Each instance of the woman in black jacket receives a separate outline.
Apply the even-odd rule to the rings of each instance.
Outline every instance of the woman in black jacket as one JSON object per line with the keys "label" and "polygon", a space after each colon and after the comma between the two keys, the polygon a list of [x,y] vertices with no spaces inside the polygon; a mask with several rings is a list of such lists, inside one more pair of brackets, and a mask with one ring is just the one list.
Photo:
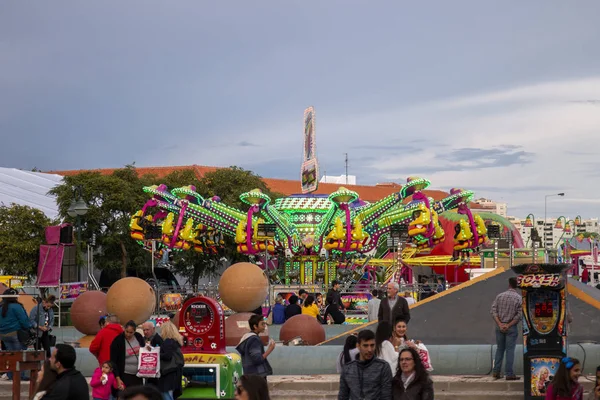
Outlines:
{"label": "woman in black jacket", "polygon": [[117,336],[113,341],[110,347],[111,360],[113,364],[114,368],[113,372],[117,381],[120,390],[133,386],[143,385],[143,379],[138,377],[137,378],[139,354],[141,348],[145,346],[145,342],[143,336],[136,331],[136,325],[134,321],[128,321],[125,326],[124,332]]}
{"label": "woman in black jacket", "polygon": [[158,388],[162,394],[164,400],[174,400],[182,394],[182,379],[184,360],[181,348],[183,344],[183,338],[179,333],[177,328],[172,322],[164,322],[161,327],[161,336],[163,339],[163,343],[160,347],[161,376],[158,380]]}
{"label": "woman in black jacket", "polygon": [[392,384],[393,400],[434,400],[434,394],[433,383],[426,370],[417,351],[412,348],[405,348],[400,350],[396,375],[393,379]]}

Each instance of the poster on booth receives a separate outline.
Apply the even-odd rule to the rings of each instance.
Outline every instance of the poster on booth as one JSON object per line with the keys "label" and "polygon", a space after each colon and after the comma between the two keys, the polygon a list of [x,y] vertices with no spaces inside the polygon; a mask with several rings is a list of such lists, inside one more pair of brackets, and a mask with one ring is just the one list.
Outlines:
{"label": "poster on booth", "polygon": [[143,378],[156,378],[160,377],[160,347],[154,347],[150,349],[144,347],[140,349],[138,361],[138,371],[137,376]]}
{"label": "poster on booth", "polygon": [[548,386],[552,381],[559,366],[560,360],[559,358],[551,357],[539,357],[531,359],[531,386],[530,390],[531,396],[545,396]]}

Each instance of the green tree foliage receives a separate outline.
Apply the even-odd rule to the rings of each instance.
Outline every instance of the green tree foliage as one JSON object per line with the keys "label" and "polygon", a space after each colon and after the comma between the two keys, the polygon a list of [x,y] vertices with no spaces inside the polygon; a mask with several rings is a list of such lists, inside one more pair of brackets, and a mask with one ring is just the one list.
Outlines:
{"label": "green tree foliage", "polygon": [[[271,197],[273,201],[283,195],[271,191],[261,177],[252,172],[238,167],[233,166],[207,173],[199,180],[194,180],[186,175],[187,171],[174,172],[165,178],[164,182],[179,183],[170,187],[175,187],[193,184],[204,198],[210,198],[216,195],[227,205],[243,210],[247,210],[249,206],[239,200],[239,196],[243,193],[258,188]],[[214,276],[222,265],[221,258],[223,257],[232,262],[247,260],[247,257],[237,253],[235,244],[232,238],[224,237],[225,245],[223,250],[217,255],[200,254],[193,251],[179,252],[173,258],[173,264],[177,273],[187,277],[194,286],[200,278],[207,275]]]}
{"label": "green tree foliage", "polygon": [[206,173],[200,181],[204,187],[205,193],[199,192],[209,198],[216,195],[220,197],[222,202],[236,208],[246,210],[250,207],[244,203],[239,199],[239,195],[253,189],[260,189],[264,193],[270,196],[273,201],[283,195],[271,191],[261,177],[252,172],[238,167],[233,166],[228,168],[218,169],[214,172]]}
{"label": "green tree foliage", "polygon": [[127,267],[139,267],[145,265],[148,258],[142,248],[129,237],[129,224],[131,216],[146,201],[147,197],[142,190],[144,183],[138,176],[134,166],[128,166],[123,169],[117,170],[112,175],[103,175],[97,172],[83,172],[77,175],[64,177],[64,183],[52,189],[49,194],[56,195],[60,216],[68,222],[75,224],[77,219],[68,215],[67,211],[74,197],[74,187],[81,187],[81,193],[89,208],[87,213],[81,217],[82,241],[80,249],[95,235],[98,253],[95,258],[96,266],[101,269],[120,269],[123,276]]}
{"label": "green tree foliage", "polygon": [[[127,268],[148,268],[151,264],[150,253],[146,251],[131,238],[129,226],[131,217],[149,198],[142,188],[149,185],[164,183],[170,188],[192,185],[196,186],[196,191],[207,198],[217,195],[228,205],[246,210],[249,207],[239,200],[239,194],[257,188],[276,199],[281,196],[271,192],[259,175],[237,167],[226,168],[211,172],[199,179],[191,169],[175,171],[162,178],[152,175],[139,176],[136,169],[132,164],[109,175],[103,175],[97,172],[83,172],[77,175],[65,177],[64,183],[52,189],[49,193],[56,195],[60,215],[68,222],[75,223],[75,218],[69,217],[67,211],[74,196],[74,188],[81,185],[83,198],[89,206],[87,214],[81,217],[83,245],[89,241],[92,235],[96,235],[96,248],[95,265],[100,269],[120,269],[123,277]],[[226,239],[226,249],[222,254],[209,256],[190,251],[174,252],[171,263],[178,273],[188,278],[189,282],[196,284],[201,276],[215,273],[221,266],[220,258],[225,257],[233,261],[240,259],[232,240]]]}
{"label": "green tree foliage", "polygon": [[39,246],[44,243],[44,228],[52,224],[52,221],[40,210],[23,205],[11,204],[10,206],[0,205],[0,252],[2,256],[0,263],[0,267],[4,274],[13,275],[17,275],[34,276],[36,273],[39,255]]}

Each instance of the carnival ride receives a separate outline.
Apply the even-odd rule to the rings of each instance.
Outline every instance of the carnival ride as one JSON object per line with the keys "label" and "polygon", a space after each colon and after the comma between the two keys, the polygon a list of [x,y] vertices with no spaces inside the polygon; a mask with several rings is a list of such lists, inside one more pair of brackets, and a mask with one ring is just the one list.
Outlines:
{"label": "carnival ride", "polygon": [[[193,185],[170,189],[163,184],[143,188],[152,197],[131,219],[131,237],[160,258],[165,251],[194,251],[205,254],[217,255],[225,244],[225,237],[233,239],[238,252],[259,263],[274,284],[327,284],[336,279],[345,283],[374,282],[385,283],[392,279],[412,282],[410,268],[415,265],[454,267],[457,280],[456,267],[464,265],[479,265],[477,250],[488,242],[486,221],[495,220],[473,212],[468,208],[474,192],[453,188],[447,197],[435,200],[427,195],[429,180],[410,176],[399,190],[372,204],[361,200],[357,192],[341,187],[329,195],[312,194],[319,185],[315,129],[315,112],[312,106],[304,111],[304,141],[300,188],[302,193],[272,201],[268,195],[256,189],[241,194],[239,199],[249,207],[245,211],[223,203],[219,197],[204,198]],[[515,228],[508,222],[502,221],[503,230]]]}
{"label": "carnival ride", "polygon": [[[385,266],[385,279],[390,279],[398,269],[394,262],[375,258],[379,246],[397,225],[406,225],[408,233],[406,258],[430,253],[432,248],[446,240],[446,233],[440,222],[440,214],[454,213],[458,218],[452,240],[454,251],[466,257],[487,241],[487,229],[483,220],[479,215],[471,213],[468,204],[474,195],[470,190],[452,189],[449,196],[437,202],[422,193],[430,184],[428,180],[416,177],[409,177],[406,184],[398,191],[377,202],[370,204],[360,200],[356,192],[342,187],[330,195],[295,195],[276,200],[272,205],[270,197],[257,189],[241,194],[240,199],[250,207],[247,212],[223,204],[217,196],[206,200],[191,186],[169,189],[164,185],[145,187],[144,191],[153,196],[131,219],[131,237],[147,247],[146,232],[149,225],[160,226],[161,236],[156,257],[161,256],[164,250],[191,250],[201,253],[216,254],[224,243],[224,235],[233,238],[240,253],[266,261],[264,265],[267,274],[276,282],[311,284],[318,282],[327,283],[335,279],[346,281],[356,279],[356,274],[362,275],[366,269]],[[410,202],[403,204],[410,197]]]}

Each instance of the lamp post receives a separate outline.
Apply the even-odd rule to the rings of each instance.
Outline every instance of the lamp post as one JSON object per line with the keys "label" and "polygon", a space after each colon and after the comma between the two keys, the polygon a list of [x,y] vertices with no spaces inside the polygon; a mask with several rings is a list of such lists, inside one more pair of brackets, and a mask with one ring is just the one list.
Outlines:
{"label": "lamp post", "polygon": [[548,197],[558,196],[563,197],[566,195],[564,194],[566,193],[562,192],[560,193],[545,195],[545,201],[544,220],[544,246],[547,248],[546,234],[545,229],[546,231],[547,217],[547,201]]}
{"label": "lamp post", "polygon": [[[86,203],[83,199],[81,186],[76,186],[74,190],[74,196],[72,200],[69,208],[67,214],[72,217],[76,217],[77,243],[77,247],[78,251],[80,246],[81,240],[81,221],[80,217],[84,215],[88,212],[88,207]],[[78,258],[76,258],[77,276],[77,280],[80,281],[80,270],[78,262]]]}

